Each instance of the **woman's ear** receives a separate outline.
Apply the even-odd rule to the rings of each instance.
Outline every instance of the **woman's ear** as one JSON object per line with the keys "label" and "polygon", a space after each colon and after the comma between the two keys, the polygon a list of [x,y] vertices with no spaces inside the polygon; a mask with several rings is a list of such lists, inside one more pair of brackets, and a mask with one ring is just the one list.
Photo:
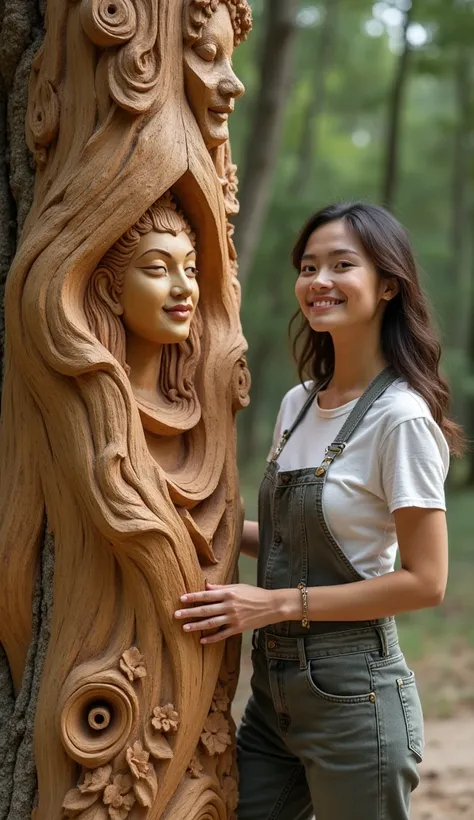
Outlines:
{"label": "woman's ear", "polygon": [[123,313],[123,308],[116,291],[113,287],[112,279],[105,271],[99,273],[96,275],[95,288],[98,295],[108,306],[116,316],[121,316]]}
{"label": "woman's ear", "polygon": [[383,280],[382,299],[386,301],[391,301],[399,292],[399,283],[396,278],[392,278]]}

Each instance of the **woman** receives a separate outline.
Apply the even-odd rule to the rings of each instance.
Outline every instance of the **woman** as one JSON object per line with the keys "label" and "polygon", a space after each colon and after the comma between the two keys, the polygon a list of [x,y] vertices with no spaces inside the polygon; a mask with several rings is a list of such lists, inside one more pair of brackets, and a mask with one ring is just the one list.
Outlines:
{"label": "woman", "polygon": [[[242,551],[258,556],[258,587],[232,585],[186,595],[182,600],[196,608],[180,610],[177,617],[198,619],[184,625],[184,630],[203,630],[202,643],[210,643],[249,628],[254,629],[252,694],[239,733],[240,795],[239,820],[302,820],[316,814],[317,820],[408,820],[411,792],[419,782],[416,766],[423,754],[423,718],[414,678],[398,646],[395,614],[440,604],[447,580],[447,536],[443,485],[449,466],[449,450],[458,456],[462,449],[461,432],[446,416],[449,393],[438,372],[440,348],[430,324],[407,235],[393,217],[380,207],[359,204],[330,206],[309,219],[296,243],[292,259],[298,272],[295,289],[302,323],[296,338],[300,375],[309,370],[311,381],[293,389],[284,397],[276,427],[274,447],[259,494],[259,531],[253,522],[245,522]],[[397,548],[400,552],[401,568],[394,570]],[[218,627],[221,631],[209,637],[207,630]]]}

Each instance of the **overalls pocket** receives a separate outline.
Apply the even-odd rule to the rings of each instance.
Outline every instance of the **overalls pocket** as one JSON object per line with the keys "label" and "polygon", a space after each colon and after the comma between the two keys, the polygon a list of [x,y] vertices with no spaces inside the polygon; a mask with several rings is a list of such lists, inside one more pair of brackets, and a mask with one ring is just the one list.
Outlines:
{"label": "overalls pocket", "polygon": [[370,702],[374,702],[375,697],[373,692],[365,654],[361,653],[345,653],[335,656],[328,656],[308,661],[306,672],[308,686],[315,695],[319,698],[328,702],[343,704],[350,704]]}
{"label": "overalls pocket", "polygon": [[412,671],[409,676],[397,679],[397,684],[405,719],[409,749],[414,753],[420,763],[423,758],[424,742],[423,719],[422,709],[420,700],[416,685],[415,676]]}

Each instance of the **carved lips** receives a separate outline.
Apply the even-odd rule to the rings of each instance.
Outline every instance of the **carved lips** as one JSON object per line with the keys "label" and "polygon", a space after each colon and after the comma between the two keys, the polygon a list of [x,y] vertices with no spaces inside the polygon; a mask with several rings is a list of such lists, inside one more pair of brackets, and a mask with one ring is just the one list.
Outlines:
{"label": "carved lips", "polygon": [[181,322],[185,322],[189,319],[191,314],[193,310],[193,306],[186,304],[178,304],[180,305],[173,306],[169,308],[164,307],[163,309],[173,320]]}

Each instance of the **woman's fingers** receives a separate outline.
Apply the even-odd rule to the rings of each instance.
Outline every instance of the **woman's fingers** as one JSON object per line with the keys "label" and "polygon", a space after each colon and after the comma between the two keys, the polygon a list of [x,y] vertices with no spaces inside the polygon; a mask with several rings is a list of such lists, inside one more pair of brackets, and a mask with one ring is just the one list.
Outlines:
{"label": "woman's fingers", "polygon": [[228,629],[221,630],[214,635],[203,637],[200,639],[201,644],[207,644],[216,643],[220,641],[224,640],[238,633],[237,631],[230,628],[226,628]]}
{"label": "woman's fingers", "polygon": [[187,603],[196,603],[201,604],[201,603],[221,601],[231,597],[231,593],[229,589],[225,587],[219,587],[219,588],[190,593],[188,593],[180,597],[180,601]]}
{"label": "woman's fingers", "polygon": [[200,618],[214,617],[227,611],[228,605],[222,601],[217,603],[213,603],[206,606],[200,606],[192,607],[181,610],[177,610],[174,614],[177,619]]}
{"label": "woman's fingers", "polygon": [[228,617],[225,615],[221,615],[200,621],[187,624],[184,625],[183,628],[186,632],[207,630],[219,628],[226,624],[228,621]]}

